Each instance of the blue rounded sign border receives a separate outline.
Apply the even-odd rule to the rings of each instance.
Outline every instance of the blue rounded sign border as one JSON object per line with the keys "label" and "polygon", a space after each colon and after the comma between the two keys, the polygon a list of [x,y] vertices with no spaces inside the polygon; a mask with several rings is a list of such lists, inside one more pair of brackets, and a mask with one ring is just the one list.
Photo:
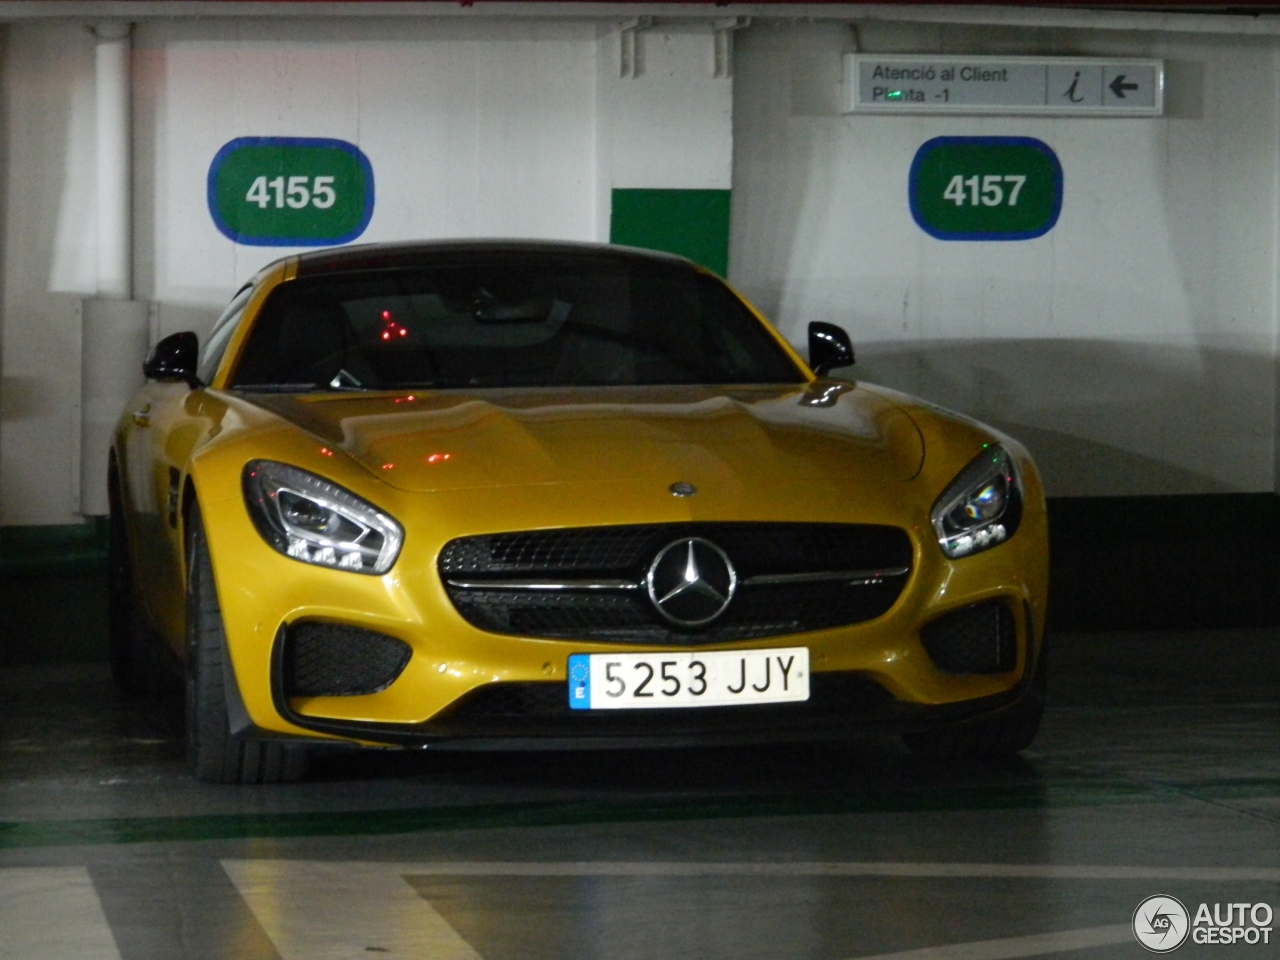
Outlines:
{"label": "blue rounded sign border", "polygon": [[[211,162],[206,180],[206,203],[215,225],[222,234],[238,244],[249,246],[288,247],[321,247],[344,244],[356,239],[364,233],[372,218],[375,202],[375,184],[372,164],[360,148],[350,142],[331,138],[277,137],[238,137],[224,144],[218,151]],[[337,149],[352,155],[360,167],[367,185],[360,220],[355,228],[343,235],[335,238],[267,238],[247,236],[239,233],[223,220],[218,210],[216,191],[217,176],[225,159],[239,149],[253,147],[317,147]]]}
{"label": "blue rounded sign border", "polygon": [[[1034,239],[1047,234],[1057,224],[1062,208],[1064,179],[1062,167],[1058,157],[1050,146],[1037,138],[1016,136],[939,136],[928,140],[917,149],[911,165],[908,182],[908,198],[911,214],[916,223],[924,232],[937,239],[947,241],[1014,241]],[[946,146],[1020,146],[1035,149],[1047,158],[1053,171],[1053,204],[1050,216],[1042,227],[1031,231],[998,233],[982,232],[978,233],[938,231],[929,224],[918,208],[916,187],[919,170],[924,160],[933,150]]]}

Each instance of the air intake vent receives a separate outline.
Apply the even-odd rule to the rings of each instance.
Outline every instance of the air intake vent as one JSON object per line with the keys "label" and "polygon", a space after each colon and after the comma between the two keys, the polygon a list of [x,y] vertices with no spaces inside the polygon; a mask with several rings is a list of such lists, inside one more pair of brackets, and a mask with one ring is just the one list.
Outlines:
{"label": "air intake vent", "polygon": [[925,626],[921,632],[921,640],[931,658],[944,671],[955,674],[991,674],[1012,671],[1016,665],[1017,637],[1014,619],[1009,609],[1002,601],[988,601],[951,612]]}
{"label": "air intake vent", "polygon": [[348,696],[372,694],[384,689],[396,680],[409,661],[412,649],[399,639],[371,631],[342,624],[313,621],[302,621],[291,626],[284,636],[284,684],[286,696]]}

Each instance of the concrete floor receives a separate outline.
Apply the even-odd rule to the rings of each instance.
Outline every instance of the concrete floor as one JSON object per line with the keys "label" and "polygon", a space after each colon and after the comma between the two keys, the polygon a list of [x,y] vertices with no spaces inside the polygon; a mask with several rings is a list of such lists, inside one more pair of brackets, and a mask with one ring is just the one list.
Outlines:
{"label": "concrete floor", "polygon": [[[37,666],[0,669],[0,958],[164,960],[183,958],[366,958],[374,956],[528,960],[575,958],[771,958],[973,960],[1064,954],[1081,958],[1146,957],[1129,926],[1138,903],[1155,893],[1176,896],[1194,914],[1200,904],[1280,904],[1280,631],[1240,630],[1177,634],[1084,634],[1055,637],[1052,706],[1040,739],[1019,761],[1003,764],[941,764],[915,761],[892,739],[871,736],[840,746],[547,755],[359,753],[325,757],[307,783],[282,787],[214,787],[192,784],[183,771],[177,702],[130,703],[115,694],[103,666]],[[1269,944],[1183,945],[1178,955],[1280,956],[1273,924]]]}

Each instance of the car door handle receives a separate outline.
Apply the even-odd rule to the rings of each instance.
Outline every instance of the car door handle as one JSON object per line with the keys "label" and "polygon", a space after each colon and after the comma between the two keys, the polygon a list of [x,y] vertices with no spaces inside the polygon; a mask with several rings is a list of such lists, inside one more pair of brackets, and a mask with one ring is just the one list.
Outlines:
{"label": "car door handle", "polygon": [[133,423],[139,427],[149,427],[151,422],[148,414],[152,406],[148,403],[142,408],[133,412],[132,417]]}

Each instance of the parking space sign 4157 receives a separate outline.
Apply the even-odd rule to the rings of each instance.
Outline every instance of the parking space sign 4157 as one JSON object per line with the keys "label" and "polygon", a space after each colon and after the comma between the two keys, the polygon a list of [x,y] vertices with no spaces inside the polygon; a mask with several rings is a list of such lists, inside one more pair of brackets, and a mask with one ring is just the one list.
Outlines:
{"label": "parking space sign 4157", "polygon": [[1062,168],[1053,150],[1040,140],[1023,137],[940,137],[929,140],[918,149],[911,167],[909,183],[910,210],[919,227],[940,240],[1024,240],[1041,236],[1054,227],[1061,209],[1063,186]]}

